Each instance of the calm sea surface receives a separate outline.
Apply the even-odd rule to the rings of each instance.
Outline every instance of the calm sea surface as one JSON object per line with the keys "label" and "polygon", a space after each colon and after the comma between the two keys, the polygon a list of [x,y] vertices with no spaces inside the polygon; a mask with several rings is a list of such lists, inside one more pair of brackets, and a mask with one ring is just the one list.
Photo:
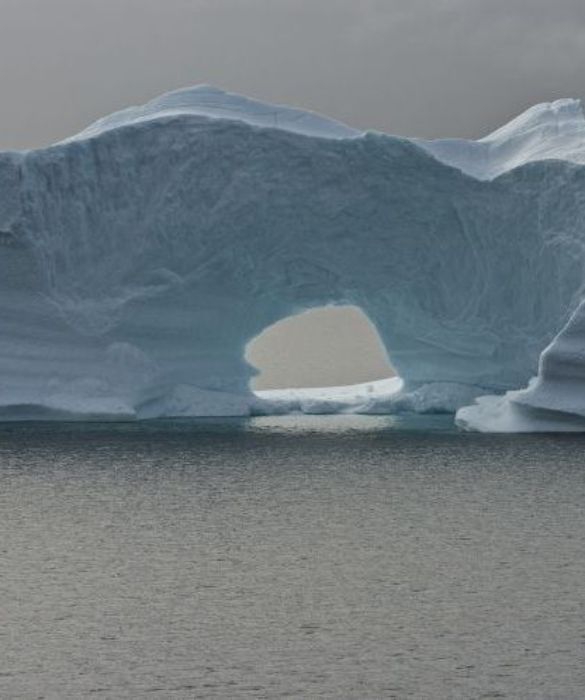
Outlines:
{"label": "calm sea surface", "polygon": [[412,422],[372,417],[288,418],[225,422],[165,422],[135,425],[0,425],[0,698],[4,700],[253,698],[470,700],[474,699],[579,700],[585,698],[585,436],[491,436],[458,434],[442,419]]}

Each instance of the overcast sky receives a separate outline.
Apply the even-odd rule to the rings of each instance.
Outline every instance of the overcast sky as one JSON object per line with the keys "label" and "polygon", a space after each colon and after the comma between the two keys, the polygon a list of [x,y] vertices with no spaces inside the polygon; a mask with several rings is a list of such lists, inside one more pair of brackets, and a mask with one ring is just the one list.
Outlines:
{"label": "overcast sky", "polygon": [[265,99],[290,103],[322,112],[358,127],[379,129],[402,135],[479,137],[531,104],[564,96],[579,97],[585,93],[585,0],[0,0],[0,148],[36,147],[69,135],[98,117],[129,104],[140,103],[164,91],[202,81]]}
{"label": "overcast sky", "polygon": [[205,82],[256,97],[313,109],[361,128],[371,128],[402,135],[479,137],[494,129],[530,105],[562,97],[585,96],[585,0],[0,0],[0,149],[38,147],[73,134],[98,117],[178,87]]}

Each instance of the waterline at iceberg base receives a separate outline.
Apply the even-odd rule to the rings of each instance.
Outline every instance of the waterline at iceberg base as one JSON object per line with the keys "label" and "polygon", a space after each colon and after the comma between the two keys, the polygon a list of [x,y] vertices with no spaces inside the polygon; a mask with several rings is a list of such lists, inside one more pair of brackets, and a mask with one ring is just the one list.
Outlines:
{"label": "waterline at iceberg base", "polygon": [[[256,101],[204,86],[174,92],[100,120],[78,135],[43,150],[0,153],[0,419],[134,420],[170,416],[224,416],[279,412],[452,412],[461,427],[477,430],[585,430],[585,307],[580,306],[585,275],[585,116],[578,100],[563,100],[534,107],[481,141],[407,139],[354,129],[315,114]],[[248,386],[254,370],[245,362],[245,346],[267,327],[297,312],[330,304],[356,305],[373,321],[400,379],[343,389],[252,393]]]}

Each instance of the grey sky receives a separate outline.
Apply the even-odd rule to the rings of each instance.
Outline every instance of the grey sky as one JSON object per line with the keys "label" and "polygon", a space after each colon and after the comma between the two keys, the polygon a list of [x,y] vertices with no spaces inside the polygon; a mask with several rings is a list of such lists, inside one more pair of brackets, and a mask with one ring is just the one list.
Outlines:
{"label": "grey sky", "polygon": [[393,373],[388,364],[385,350],[374,326],[361,311],[355,307],[344,306],[315,309],[285,320],[268,329],[248,345],[247,359],[252,365],[262,369],[261,374],[254,378],[253,388],[325,386],[359,383],[386,377]]}
{"label": "grey sky", "polygon": [[579,0],[273,0],[0,0],[0,148],[36,147],[71,134],[99,116],[132,103],[140,103],[166,90],[203,81],[262,98],[315,109],[360,127],[380,129],[403,135],[436,136],[480,136],[535,102],[585,94],[585,2]]}
{"label": "grey sky", "polygon": [[[402,135],[480,137],[534,103],[564,97],[585,96],[585,2],[581,0],[0,0],[0,149],[38,147],[70,135],[97,118],[122,107],[143,102],[160,93],[186,85],[205,82],[267,100],[283,102],[319,111],[357,127],[378,129]],[[267,342],[265,357],[275,348]]]}

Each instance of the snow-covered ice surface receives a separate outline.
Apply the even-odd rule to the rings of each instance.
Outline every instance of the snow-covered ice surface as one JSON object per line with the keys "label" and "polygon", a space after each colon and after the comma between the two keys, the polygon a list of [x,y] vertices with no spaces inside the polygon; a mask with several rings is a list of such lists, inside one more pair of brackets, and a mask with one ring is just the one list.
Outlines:
{"label": "snow-covered ice surface", "polygon": [[585,164],[584,116],[581,101],[574,99],[562,99],[554,102],[536,105],[493,133],[477,141],[458,139],[446,139],[430,141],[419,139],[413,140],[441,161],[452,165],[473,176],[483,180],[492,179],[512,169],[531,162],[549,159],[565,160]]}
{"label": "snow-covered ice surface", "polygon": [[[346,412],[455,411],[483,394],[497,395],[459,412],[459,422],[469,428],[494,429],[493,416],[522,410],[523,429],[539,424],[532,413],[553,410],[558,423],[584,403],[578,383],[581,361],[577,315],[559,336],[580,303],[585,275],[585,121],[579,101],[564,100],[535,107],[481,141],[421,141],[356,130],[313,113],[263,103],[204,86],[181,90],[102,119],[66,141],[41,150],[0,154],[0,419],[67,418],[126,420],[165,416],[244,415],[288,410]],[[268,326],[294,313],[326,304],[356,304],[373,321],[401,379],[359,387],[252,394],[248,384],[253,371],[244,358],[246,344]],[[537,381],[512,399],[503,392],[522,389],[538,371],[540,353],[548,346]]]}

